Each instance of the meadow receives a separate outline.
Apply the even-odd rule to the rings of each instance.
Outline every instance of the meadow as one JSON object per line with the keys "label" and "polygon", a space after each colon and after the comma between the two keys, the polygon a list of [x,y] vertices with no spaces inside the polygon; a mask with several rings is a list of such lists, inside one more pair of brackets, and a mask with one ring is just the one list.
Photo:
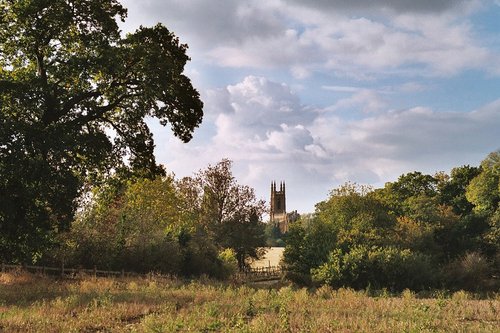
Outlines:
{"label": "meadow", "polygon": [[387,291],[374,292],[345,289],[334,290],[326,286],[312,290],[297,288],[282,282],[273,286],[241,285],[234,283],[222,283],[207,279],[188,280],[155,277],[143,278],[95,278],[90,276],[63,280],[21,272],[0,273],[0,332],[499,332],[500,322],[500,294],[495,294],[482,298],[463,291],[452,293],[441,291],[419,295],[407,290],[397,295],[390,295]]}

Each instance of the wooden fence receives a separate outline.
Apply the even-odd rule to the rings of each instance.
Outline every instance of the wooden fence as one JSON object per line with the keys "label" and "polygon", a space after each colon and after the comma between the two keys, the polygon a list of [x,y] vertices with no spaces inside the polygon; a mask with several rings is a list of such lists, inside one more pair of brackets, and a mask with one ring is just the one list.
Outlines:
{"label": "wooden fence", "polygon": [[1,263],[0,266],[1,272],[6,272],[19,270],[22,271],[26,271],[32,273],[47,275],[58,275],[64,277],[73,277],[81,275],[88,275],[106,277],[122,277],[143,276],[140,274],[131,272],[119,271],[104,270],[100,270],[95,267],[93,269],[75,268],[67,268],[62,265],[59,267],[37,266],[31,265],[14,265]]}
{"label": "wooden fence", "polygon": [[[141,274],[133,272],[104,270],[100,270],[95,267],[93,269],[75,268],[67,268],[62,265],[59,267],[37,266],[31,265],[15,265],[0,263],[0,272],[23,271],[38,274],[58,276],[66,278],[71,278],[88,275],[96,277],[171,277],[171,275],[164,275],[155,273]],[[234,278],[239,281],[246,281],[253,282],[260,281],[277,280],[281,279],[283,275],[283,269],[279,266],[269,266],[267,267],[263,267],[249,268],[241,272],[236,273]]]}
{"label": "wooden fence", "polygon": [[249,268],[237,274],[237,277],[243,280],[252,281],[278,280],[282,278],[283,274],[283,270],[282,270],[281,266],[268,266],[266,267],[261,267]]}

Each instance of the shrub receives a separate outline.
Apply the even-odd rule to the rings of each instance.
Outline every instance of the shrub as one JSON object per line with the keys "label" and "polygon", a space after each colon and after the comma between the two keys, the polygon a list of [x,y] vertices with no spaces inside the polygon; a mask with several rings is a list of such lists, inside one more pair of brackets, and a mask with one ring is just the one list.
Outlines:
{"label": "shrub", "polygon": [[492,283],[490,279],[492,272],[491,263],[486,258],[486,257],[477,252],[470,252],[446,266],[443,271],[444,280],[446,284],[450,289],[457,290],[461,289],[466,290],[476,290],[487,289]]}
{"label": "shrub", "polygon": [[222,263],[223,268],[223,272],[226,277],[236,273],[238,270],[238,262],[236,256],[236,254],[233,249],[227,248],[221,251],[220,250],[218,257],[219,259]]}
{"label": "shrub", "polygon": [[331,252],[327,261],[319,267],[311,270],[312,276],[316,282],[325,283],[334,287],[353,287],[359,289],[367,288],[368,286],[378,288],[389,288],[393,290],[402,290],[406,288],[415,290],[433,285],[434,270],[428,256],[408,250],[403,250],[393,247],[376,247],[356,246],[348,252],[344,252],[340,249],[336,249]]}

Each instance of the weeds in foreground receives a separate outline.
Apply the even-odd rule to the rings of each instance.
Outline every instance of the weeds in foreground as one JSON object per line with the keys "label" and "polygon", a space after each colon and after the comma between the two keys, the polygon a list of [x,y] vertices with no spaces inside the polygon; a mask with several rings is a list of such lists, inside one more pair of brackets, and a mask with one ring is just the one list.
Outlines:
{"label": "weeds in foreground", "polygon": [[371,297],[366,292],[347,289],[334,290],[328,287],[322,287],[314,291],[286,286],[279,288],[255,288],[217,283],[209,280],[188,282],[172,278],[116,279],[87,277],[76,280],[58,280],[19,272],[0,274],[0,331],[5,332],[497,332],[500,325],[500,298],[498,294],[486,299],[478,299],[472,294],[461,291],[452,294],[440,292],[436,293],[434,298],[420,298],[418,294],[407,290],[396,296],[383,292]]}

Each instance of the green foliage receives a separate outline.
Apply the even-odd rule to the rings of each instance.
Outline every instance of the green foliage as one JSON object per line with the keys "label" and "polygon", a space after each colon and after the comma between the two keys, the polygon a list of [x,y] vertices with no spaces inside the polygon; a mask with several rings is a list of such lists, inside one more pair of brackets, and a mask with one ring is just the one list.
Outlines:
{"label": "green foliage", "polygon": [[435,275],[429,257],[421,254],[415,253],[409,250],[403,250],[393,247],[369,247],[361,245],[351,248],[349,252],[344,252],[340,249],[336,249],[331,252],[326,262],[311,272],[313,279],[319,282],[325,283],[333,287],[352,287],[360,289],[366,288],[370,286],[376,288],[391,288],[392,290],[415,289],[432,286]]}
{"label": "green foliage", "polygon": [[484,237],[487,243],[493,247],[498,257],[500,254],[500,209],[497,209],[494,214],[490,217],[489,222],[489,227],[487,231],[485,233]]}
{"label": "green foliage", "polygon": [[221,251],[219,253],[218,257],[221,261],[223,265],[225,272],[225,276],[230,276],[238,271],[239,267],[238,266],[238,262],[235,251],[229,248]]}
{"label": "green foliage", "polygon": [[472,180],[467,188],[466,195],[467,199],[474,205],[474,210],[477,212],[495,212],[498,208],[500,197],[500,151],[496,151],[488,155],[488,156],[481,164],[481,173]]}
{"label": "green foliage", "polygon": [[468,165],[466,166],[452,168],[450,176],[438,182],[439,195],[441,203],[452,207],[455,213],[461,215],[465,215],[471,213],[474,205],[466,199],[466,191],[467,187],[471,181],[473,179],[480,173],[481,169],[477,167],[472,167]]}
{"label": "green foliage", "polygon": [[39,155],[34,152],[32,157],[27,154],[15,155],[5,153],[3,144],[0,148],[0,191],[2,195],[0,202],[0,261],[15,262],[35,262],[45,250],[52,245],[53,237],[59,232],[67,229],[72,219],[72,214],[75,208],[74,200],[67,200],[68,197],[73,198],[78,194],[78,183],[70,170],[56,170]]}
{"label": "green foliage", "polygon": [[83,185],[97,180],[121,169],[130,168],[132,173],[151,178],[164,171],[155,164],[153,138],[145,121],[146,117],[156,117],[162,125],[170,124],[175,135],[184,141],[190,140],[194,129],[200,124],[203,114],[198,92],[192,87],[189,79],[182,74],[187,61],[186,48],[168,29],[161,25],[150,28],[143,27],[122,39],[116,20],[125,18],[126,10],[115,0],[49,1],[43,0],[7,1],[0,2],[0,143],[0,192],[7,194],[0,207],[0,259],[6,261],[31,261],[50,244],[54,236],[68,227],[76,209],[76,200],[83,191]]}
{"label": "green foliage", "polygon": [[436,193],[436,186],[437,182],[435,178],[429,175],[422,174],[421,172],[413,172],[400,176],[396,182],[389,184],[389,187],[401,198],[407,198],[418,195],[434,196]]}
{"label": "green foliage", "polygon": [[499,204],[500,200],[500,151],[496,151],[489,154],[486,159],[481,162],[481,172],[469,183],[465,194],[467,198],[474,206],[474,213],[483,223],[482,228],[478,230],[479,235],[475,237],[481,238],[483,247],[481,248],[482,252],[493,258],[498,257],[500,240],[500,208]]}
{"label": "green foliage", "polygon": [[151,179],[138,179],[127,183],[118,191],[113,186],[105,187],[99,192],[95,193],[95,197],[91,204],[83,210],[74,223],[70,232],[64,235],[62,246],[49,260],[65,260],[67,266],[102,267],[114,269],[126,269],[139,272],[158,271],[166,273],[189,275],[208,274],[214,276],[222,276],[222,264],[217,257],[217,248],[208,238],[204,231],[182,208],[185,204],[182,197],[178,193],[173,176]]}
{"label": "green foliage", "polygon": [[281,231],[278,224],[269,222],[265,224],[265,231],[266,245],[269,247],[284,247],[285,245],[283,238],[285,236]]}
{"label": "green foliage", "polygon": [[262,201],[256,200],[253,189],[238,184],[230,172],[230,160],[224,160],[217,165],[199,173],[196,178],[185,178],[178,181],[172,176],[141,178],[125,181],[113,177],[103,186],[94,192],[87,205],[83,206],[69,233],[60,236],[60,247],[45,257],[45,261],[64,261],[67,266],[102,267],[117,269],[126,269],[139,272],[157,271],[188,276],[207,275],[223,278],[232,273],[232,263],[223,261],[230,257],[219,255],[230,250],[240,269],[244,269],[249,258],[259,258],[263,253],[262,248],[265,244],[264,224],[260,220],[264,205]]}
{"label": "green foliage", "polygon": [[435,234],[437,229],[436,225],[417,221],[404,216],[398,218],[395,228],[395,234],[394,243],[398,245],[399,247],[423,253],[430,253],[434,254],[439,252],[441,249],[435,238]]}
{"label": "green foliage", "polygon": [[480,168],[465,166],[453,169],[450,177],[442,172],[432,176],[416,172],[403,175],[395,182],[386,184],[384,188],[375,190],[349,183],[331,192],[329,199],[317,204],[314,216],[293,225],[288,234],[284,257],[288,277],[294,281],[302,284],[321,283],[336,287],[345,286],[359,288],[419,289],[442,285],[452,289],[493,290],[498,287],[494,277],[498,275],[500,232],[499,188],[500,168],[500,152],[494,152],[483,161]]}
{"label": "green foliage", "polygon": [[263,246],[265,246],[265,236],[264,231],[265,225],[259,221],[259,216],[255,213],[248,216],[242,216],[235,219],[226,221],[216,226],[215,230],[216,236],[216,242],[219,246],[224,247],[231,248],[235,253],[239,268],[242,270],[247,267],[247,260],[250,258],[259,259],[264,253]]}
{"label": "green foliage", "polygon": [[406,215],[410,207],[412,198],[419,197],[426,197],[430,198],[436,196],[437,181],[434,177],[417,172],[413,172],[400,176],[396,182],[386,184],[384,188],[376,191],[373,195],[375,197],[385,204],[390,210],[398,216]]}
{"label": "green foliage", "polygon": [[301,223],[300,219],[292,224],[286,236],[286,243],[283,258],[283,262],[287,271],[287,276],[294,281],[303,284],[307,284],[311,282],[310,273],[311,268],[319,267],[327,258],[329,253],[335,246],[337,238],[337,233],[332,224],[325,224],[316,219],[310,221],[306,228]]}
{"label": "green foliage", "polygon": [[180,184],[185,197],[190,201],[192,208],[191,212],[195,216],[206,232],[220,249],[230,248],[235,252],[239,268],[243,270],[246,266],[249,258],[257,259],[262,256],[264,251],[259,248],[266,246],[264,230],[265,226],[261,221],[265,206],[264,201],[257,199],[252,188],[238,184],[231,170],[232,162],[225,158],[215,165],[210,165],[205,169],[198,172],[193,179],[184,179]]}
{"label": "green foliage", "polygon": [[331,251],[338,248],[344,251],[361,244],[370,245],[384,245],[389,240],[387,236],[392,234],[392,228],[395,223],[395,219],[387,213],[383,206],[375,197],[368,195],[370,189],[349,183],[332,192],[330,198],[326,201],[318,203],[316,207],[316,212],[313,218],[301,219],[292,225],[287,235],[284,256],[284,262],[291,278],[298,282],[306,283],[310,282],[310,272],[324,263],[327,259]]}
{"label": "green foliage", "polygon": [[385,243],[385,238],[391,231],[395,223],[394,217],[390,215],[380,201],[373,196],[369,195],[369,189],[353,184],[348,183],[336,190],[332,191],[329,200],[316,204],[316,211],[318,222],[330,225],[336,234],[336,241],[334,247],[339,247],[345,250],[358,244],[377,245],[381,245]]}

